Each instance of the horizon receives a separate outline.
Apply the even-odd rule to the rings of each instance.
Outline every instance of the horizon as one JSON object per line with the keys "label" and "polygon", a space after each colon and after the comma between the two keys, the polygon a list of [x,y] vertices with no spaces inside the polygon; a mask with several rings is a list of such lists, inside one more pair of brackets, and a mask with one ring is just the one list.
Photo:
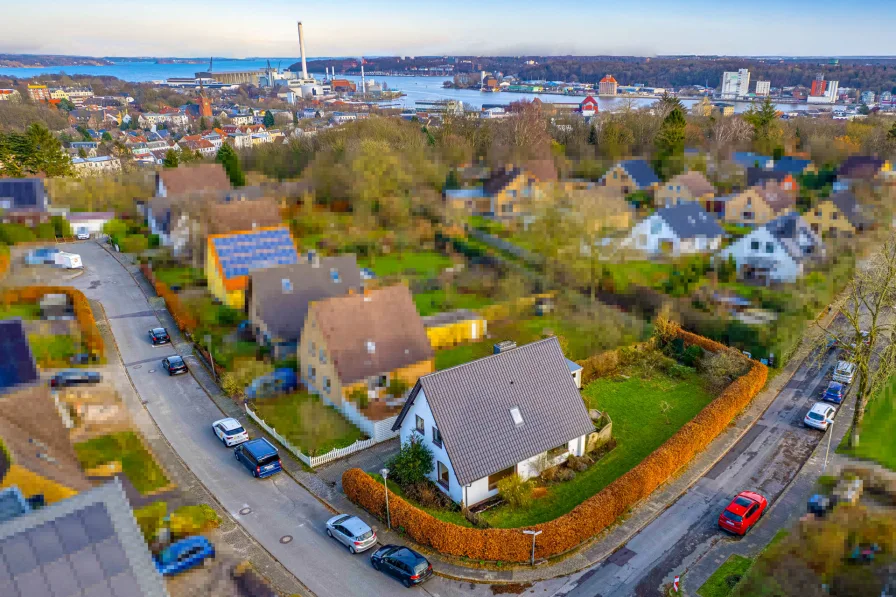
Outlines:
{"label": "horizon", "polygon": [[498,0],[485,4],[462,0],[452,6],[456,15],[475,14],[475,20],[442,15],[438,8],[402,0],[367,2],[352,0],[337,13],[324,6],[304,7],[301,13],[284,0],[275,0],[251,9],[251,18],[247,18],[245,3],[226,0],[214,4],[215,27],[196,26],[212,4],[198,0],[160,0],[153,6],[157,14],[182,15],[188,18],[165,19],[165,27],[148,29],[146,35],[134,36],[132,28],[122,26],[120,4],[105,0],[95,0],[88,11],[77,5],[60,6],[48,0],[36,0],[26,5],[0,0],[7,28],[0,44],[0,53],[95,57],[169,57],[198,58],[212,55],[237,59],[298,54],[297,20],[303,20],[309,56],[708,56],[753,57],[889,56],[892,49],[887,33],[896,27],[896,13],[882,0],[859,0],[847,22],[828,18],[834,4],[826,1],[789,0],[785,4],[761,0],[746,7],[724,6],[704,0],[686,0],[671,6],[658,0],[647,0],[621,7],[559,0],[549,7],[533,3]]}
{"label": "horizon", "polygon": [[[755,54],[565,54],[421,54],[417,55],[401,54],[381,54],[371,55],[364,54],[360,55],[308,56],[306,61],[337,60],[351,60],[361,58],[368,60],[402,57],[425,58],[602,58],[606,59],[635,58],[665,59],[684,58],[750,59],[755,60],[789,60],[835,59],[842,60],[875,59],[885,59],[896,60],[896,54],[857,54],[853,55],[841,54],[816,55],[780,54],[759,55]],[[182,60],[216,60],[239,61],[270,60],[301,60],[301,56],[273,55],[221,56],[145,54],[133,55],[118,54],[114,55],[92,54],[38,53],[4,51],[0,54],[5,56],[71,58],[118,60],[157,60],[161,59]]]}

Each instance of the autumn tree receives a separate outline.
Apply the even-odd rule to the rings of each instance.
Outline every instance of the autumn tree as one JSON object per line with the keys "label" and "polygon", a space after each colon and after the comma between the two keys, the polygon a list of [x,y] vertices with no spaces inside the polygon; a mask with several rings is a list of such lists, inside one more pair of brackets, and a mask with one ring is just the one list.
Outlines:
{"label": "autumn tree", "polygon": [[601,156],[614,161],[627,156],[631,153],[631,149],[634,142],[634,136],[631,130],[620,121],[614,117],[610,117],[602,123],[598,138],[598,150]]}

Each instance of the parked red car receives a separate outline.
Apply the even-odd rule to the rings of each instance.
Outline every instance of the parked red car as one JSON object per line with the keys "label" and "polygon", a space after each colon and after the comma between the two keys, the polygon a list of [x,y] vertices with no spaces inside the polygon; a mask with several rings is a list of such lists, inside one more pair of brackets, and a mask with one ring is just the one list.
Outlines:
{"label": "parked red car", "polygon": [[717,523],[721,529],[739,535],[744,535],[763,515],[768,505],[768,500],[757,492],[745,491],[738,494],[720,515]]}

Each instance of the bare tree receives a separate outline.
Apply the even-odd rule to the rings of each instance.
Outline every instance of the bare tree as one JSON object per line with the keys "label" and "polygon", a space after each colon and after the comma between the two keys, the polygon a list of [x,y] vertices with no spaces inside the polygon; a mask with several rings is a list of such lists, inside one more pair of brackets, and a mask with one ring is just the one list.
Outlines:
{"label": "bare tree", "polygon": [[838,312],[845,322],[841,329],[822,328],[819,322],[815,322],[823,332],[821,336],[826,345],[835,342],[851,352],[850,361],[856,365],[856,402],[849,445],[854,448],[858,446],[862,423],[867,403],[882,386],[893,372],[896,364],[896,328],[893,311],[896,306],[896,235],[891,234],[883,243],[879,251],[858,267],[846,290],[831,308]]}

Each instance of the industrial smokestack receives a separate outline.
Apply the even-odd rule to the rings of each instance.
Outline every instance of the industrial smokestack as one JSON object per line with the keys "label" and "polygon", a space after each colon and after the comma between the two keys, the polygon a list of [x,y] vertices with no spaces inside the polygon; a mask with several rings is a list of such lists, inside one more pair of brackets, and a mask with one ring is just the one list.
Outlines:
{"label": "industrial smokestack", "polygon": [[363,61],[361,67],[362,88],[362,94],[366,94],[366,90],[365,77]]}
{"label": "industrial smokestack", "polygon": [[298,33],[299,37],[300,47],[302,66],[302,73],[303,79],[308,80],[308,75],[306,63],[306,56],[303,32],[302,22],[300,20],[298,23]]}

